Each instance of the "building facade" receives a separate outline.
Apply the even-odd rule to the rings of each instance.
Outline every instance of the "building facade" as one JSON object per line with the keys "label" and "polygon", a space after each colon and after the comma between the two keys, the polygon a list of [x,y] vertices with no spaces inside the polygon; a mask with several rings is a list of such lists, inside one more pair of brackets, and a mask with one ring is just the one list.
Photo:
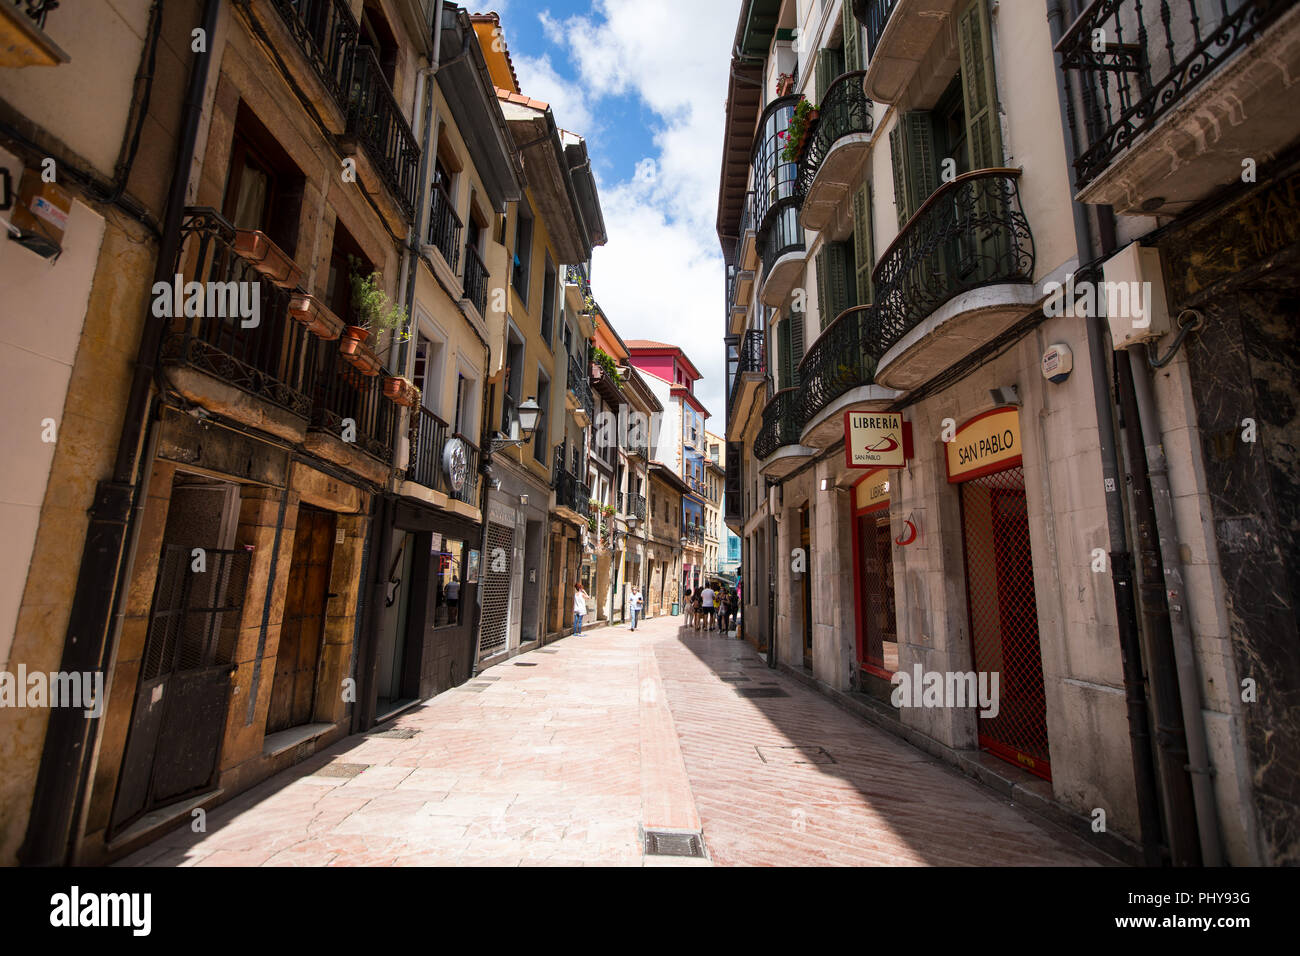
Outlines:
{"label": "building facade", "polygon": [[[1227,141],[1205,144],[1192,133],[1252,92],[1281,82],[1276,58],[1295,55],[1296,11],[1285,4],[1169,4],[1166,19],[1137,3],[992,5],[988,1],[777,3],[742,3],[731,69],[717,223],[727,267],[727,524],[741,537],[745,637],[831,690],[875,701],[884,724],[966,768],[1036,790],[1083,834],[1096,807],[1106,811],[1108,849],[1149,861],[1255,863],[1295,859],[1295,774],[1272,773],[1258,722],[1267,712],[1240,699],[1246,670],[1269,683],[1276,702],[1293,698],[1300,676],[1294,655],[1264,636],[1270,612],[1238,616],[1228,563],[1253,561],[1255,542],[1289,555],[1278,455],[1294,416],[1264,412],[1249,354],[1288,352],[1295,334],[1270,321],[1282,302],[1237,286],[1265,258],[1271,288],[1285,287],[1292,236],[1265,215],[1262,257],[1212,257],[1243,265],[1205,267],[1207,243],[1242,242],[1212,205],[1263,214],[1262,197],[1283,195],[1298,124],[1255,99]],[[1240,357],[1231,414],[1268,419],[1252,508],[1215,485],[1249,455],[1225,423],[1232,417],[1196,365],[1206,346]],[[896,706],[900,685],[927,674],[999,675],[997,715],[962,706]],[[1205,47],[1209,20],[1224,31],[1178,114],[1124,112],[1117,103],[1156,98]],[[1091,45],[1098,34],[1147,44],[1139,65]],[[1266,174],[1243,184],[1239,136],[1254,136]],[[1275,607],[1294,627],[1295,585],[1278,587]],[[1204,325],[1211,288],[1227,296],[1212,330]],[[1242,547],[1226,529],[1269,528]],[[1243,310],[1259,317],[1255,332],[1242,332]],[[1151,724],[1172,730],[1149,747]],[[1174,658],[1196,661],[1176,676]]]}

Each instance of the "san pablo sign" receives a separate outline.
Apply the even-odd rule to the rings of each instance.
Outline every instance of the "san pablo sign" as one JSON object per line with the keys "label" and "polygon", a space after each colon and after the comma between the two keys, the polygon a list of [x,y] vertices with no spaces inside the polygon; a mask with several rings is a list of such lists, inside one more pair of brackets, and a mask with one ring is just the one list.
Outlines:
{"label": "san pablo sign", "polygon": [[846,464],[848,468],[868,469],[873,468],[903,468],[909,451],[905,424],[900,413],[869,411],[850,411],[845,413],[845,442]]}

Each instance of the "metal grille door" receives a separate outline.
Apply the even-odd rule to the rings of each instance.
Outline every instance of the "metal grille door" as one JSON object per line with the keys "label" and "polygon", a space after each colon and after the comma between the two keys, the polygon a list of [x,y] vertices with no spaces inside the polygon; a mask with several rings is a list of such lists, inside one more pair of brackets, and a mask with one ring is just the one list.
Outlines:
{"label": "metal grille door", "polygon": [[1039,776],[1050,780],[1044,689],[1024,483],[1023,467],[1018,466],[962,483],[961,492],[969,620],[974,664],[977,673],[999,673],[999,708],[996,718],[977,718],[981,746]]}
{"label": "metal grille door", "polygon": [[505,649],[507,644],[509,629],[509,613],[514,532],[510,526],[489,522],[487,537],[487,552],[484,556],[483,591],[479,658],[484,659]]}

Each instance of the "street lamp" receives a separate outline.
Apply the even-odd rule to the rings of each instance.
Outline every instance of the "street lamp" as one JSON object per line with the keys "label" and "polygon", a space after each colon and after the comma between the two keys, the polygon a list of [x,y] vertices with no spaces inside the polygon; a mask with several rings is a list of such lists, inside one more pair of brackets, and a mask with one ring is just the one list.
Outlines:
{"label": "street lamp", "polygon": [[522,437],[515,439],[494,436],[491,440],[490,452],[496,452],[505,448],[526,445],[531,441],[536,430],[541,410],[534,398],[530,397],[519,405],[516,411],[520,432]]}

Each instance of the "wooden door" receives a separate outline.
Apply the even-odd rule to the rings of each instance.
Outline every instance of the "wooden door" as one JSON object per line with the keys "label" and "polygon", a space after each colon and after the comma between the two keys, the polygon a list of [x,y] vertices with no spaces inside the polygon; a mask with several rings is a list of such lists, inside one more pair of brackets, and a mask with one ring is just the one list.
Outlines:
{"label": "wooden door", "polygon": [[266,730],[267,734],[312,722],[317,676],[322,644],[335,532],[335,514],[303,505],[299,511]]}

